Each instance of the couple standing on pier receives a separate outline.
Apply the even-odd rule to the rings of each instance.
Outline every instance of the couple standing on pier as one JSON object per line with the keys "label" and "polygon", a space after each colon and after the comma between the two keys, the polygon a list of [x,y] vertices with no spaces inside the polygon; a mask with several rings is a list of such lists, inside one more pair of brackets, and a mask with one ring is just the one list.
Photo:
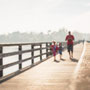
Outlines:
{"label": "couple standing on pier", "polygon": [[[65,39],[67,42],[67,49],[69,54],[69,58],[72,59],[73,57],[73,44],[74,36],[70,34],[72,33],[69,31],[68,34]],[[53,41],[53,45],[51,45],[52,51],[54,57],[54,61],[56,61],[56,55],[57,51],[59,51],[60,57],[61,60],[62,58],[62,49],[63,51],[62,47],[62,43],[59,43],[59,47],[57,46],[55,41]]]}

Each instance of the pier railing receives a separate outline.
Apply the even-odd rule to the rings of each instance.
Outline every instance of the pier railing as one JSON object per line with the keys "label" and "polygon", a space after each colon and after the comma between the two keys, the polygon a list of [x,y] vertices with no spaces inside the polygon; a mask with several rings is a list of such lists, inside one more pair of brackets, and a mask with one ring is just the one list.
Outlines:
{"label": "pier railing", "polygon": [[[38,64],[50,57],[52,55],[52,51],[51,50],[50,45],[52,45],[52,42],[44,42],[42,43],[27,43],[11,44],[0,44],[0,82],[2,82],[16,75],[29,69],[37,64]],[[14,60],[15,58],[9,60],[9,58],[7,61],[7,57],[12,57],[15,56],[17,57],[17,60],[16,61]],[[66,42],[62,42],[64,48],[66,48]],[[26,63],[24,62],[28,63],[28,65],[24,67],[23,68],[23,63]],[[10,73],[4,74],[5,70],[7,72],[9,69]],[[11,67],[15,66],[17,66],[13,68],[17,68],[17,70],[15,70]],[[74,43],[76,44],[82,42],[80,41],[76,42]],[[28,54],[26,56],[28,57],[24,57],[24,54]],[[34,59],[39,58],[36,60]],[[14,50],[12,49],[13,47],[14,49]],[[13,69],[10,69],[11,68]]]}

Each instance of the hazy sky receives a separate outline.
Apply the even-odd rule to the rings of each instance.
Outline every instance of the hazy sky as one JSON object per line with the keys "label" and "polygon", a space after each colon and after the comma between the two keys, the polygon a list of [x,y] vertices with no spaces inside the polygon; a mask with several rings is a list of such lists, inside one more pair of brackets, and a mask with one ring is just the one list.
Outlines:
{"label": "hazy sky", "polygon": [[82,32],[89,32],[90,34],[90,0],[0,0],[0,34],[17,31],[24,32],[32,32],[30,31],[37,32],[47,32],[48,30],[57,31],[61,28],[67,28],[67,29],[72,31],[75,30]]}

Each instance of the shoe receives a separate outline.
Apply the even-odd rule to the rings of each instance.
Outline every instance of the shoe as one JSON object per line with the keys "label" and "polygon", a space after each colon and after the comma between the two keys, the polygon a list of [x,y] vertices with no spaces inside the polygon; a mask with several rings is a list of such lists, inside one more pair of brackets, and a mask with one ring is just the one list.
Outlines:
{"label": "shoe", "polygon": [[55,59],[54,61],[56,61]]}

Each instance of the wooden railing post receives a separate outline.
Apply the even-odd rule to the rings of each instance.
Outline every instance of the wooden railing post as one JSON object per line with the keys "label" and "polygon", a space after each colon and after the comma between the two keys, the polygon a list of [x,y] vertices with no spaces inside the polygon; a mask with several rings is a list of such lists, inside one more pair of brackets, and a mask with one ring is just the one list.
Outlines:
{"label": "wooden railing post", "polygon": [[40,61],[42,61],[42,44],[40,44]]}
{"label": "wooden railing post", "polygon": [[48,57],[48,43],[46,43],[46,57]]}
{"label": "wooden railing post", "polygon": [[[52,55],[52,49],[50,48],[50,55]],[[52,43],[50,43],[50,47],[52,45]]]}
{"label": "wooden railing post", "polygon": [[[19,57],[19,61],[23,60],[22,59],[22,54],[20,52]],[[19,52],[22,51],[22,47],[23,46],[19,45]],[[20,63],[19,66],[19,70],[23,69],[22,68],[22,63]]]}
{"label": "wooden railing post", "polygon": [[[3,59],[4,58],[0,57],[0,66],[4,65],[3,64]],[[3,52],[3,47],[0,46],[0,54],[4,53]],[[3,75],[3,70],[1,70],[0,73],[0,77],[4,76]]]}
{"label": "wooden railing post", "polygon": [[34,63],[34,45],[32,43],[31,48],[32,52],[31,53],[32,61],[31,59],[32,66]]}

